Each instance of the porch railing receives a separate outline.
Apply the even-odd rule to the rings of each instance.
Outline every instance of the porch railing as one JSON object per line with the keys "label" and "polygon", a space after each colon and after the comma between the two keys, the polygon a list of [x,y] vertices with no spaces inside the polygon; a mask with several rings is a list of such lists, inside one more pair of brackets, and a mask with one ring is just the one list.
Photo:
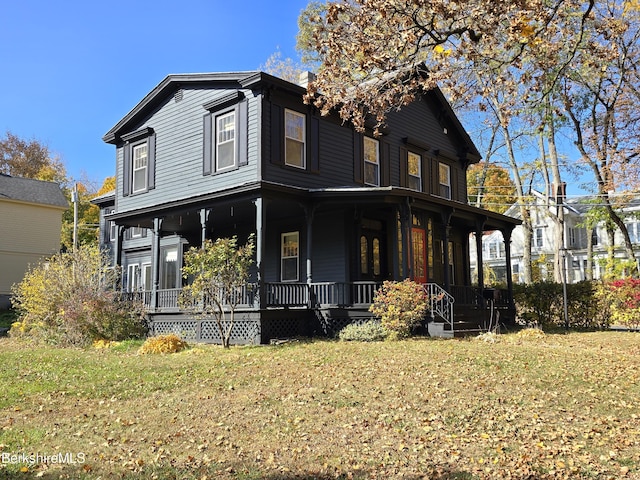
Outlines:
{"label": "porch railing", "polygon": [[376,290],[381,284],[377,282],[318,282],[309,284],[303,283],[278,283],[270,282],[265,284],[265,290],[267,307],[273,307],[288,306],[292,307],[335,306],[362,306],[371,304]]}
{"label": "porch railing", "polygon": [[454,329],[454,306],[455,298],[439,285],[434,283],[426,283],[423,287],[428,296],[430,303],[430,309],[431,317],[435,319],[437,315],[449,325],[452,333]]}

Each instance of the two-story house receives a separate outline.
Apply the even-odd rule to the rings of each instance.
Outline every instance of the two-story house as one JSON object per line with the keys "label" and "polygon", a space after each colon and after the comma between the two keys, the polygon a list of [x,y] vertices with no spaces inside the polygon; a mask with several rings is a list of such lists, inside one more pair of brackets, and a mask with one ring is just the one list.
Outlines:
{"label": "two-story house", "polygon": [[[574,197],[558,205],[554,198],[547,198],[541,192],[532,191],[529,209],[532,224],[531,249],[531,260],[537,271],[538,278],[545,280],[554,280],[553,266],[555,257],[559,253],[564,256],[563,263],[567,283],[576,283],[590,278],[599,279],[603,277],[605,270],[605,264],[610,253],[618,260],[626,260],[621,232],[616,228],[611,239],[608,233],[604,221],[590,221],[588,212],[599,207],[597,197],[589,195]],[[511,237],[510,256],[506,256],[504,240],[500,231],[484,232],[482,242],[485,276],[491,275],[493,283],[506,284],[506,264],[511,263],[512,282],[520,283],[524,281],[523,273],[524,267],[523,260],[525,232],[521,225],[513,230]],[[640,245],[640,200],[631,198],[620,212],[625,221],[633,245]],[[475,278],[477,267],[475,251],[476,243],[471,241],[470,252],[472,274]],[[560,207],[564,210],[564,226],[553,219]],[[518,206],[513,205],[504,214],[520,218]],[[563,239],[561,245],[556,244],[557,237]]]}
{"label": "two-story house", "polygon": [[452,302],[475,301],[477,295],[470,291],[469,232],[498,229],[509,235],[518,220],[467,205],[466,168],[481,157],[439,89],[424,93],[419,100],[390,115],[381,137],[368,130],[359,132],[334,114],[324,116],[302,100],[306,88],[258,71],[245,72],[169,75],[102,138],[116,148],[117,191],[95,201],[103,211],[102,242],[111,248],[114,263],[122,267],[124,289],[143,291],[155,332],[178,331],[205,341],[217,341],[215,327],[189,317],[177,308],[177,297],[185,279],[180,275],[184,250],[202,245],[203,239],[236,236],[241,244],[252,232],[256,238],[256,264],[235,334],[236,341],[264,342],[274,337],[318,333],[332,333],[355,319],[370,317],[367,309],[382,280],[412,278],[441,293],[434,315],[439,321]]}
{"label": "two-story house", "polygon": [[6,308],[10,306],[11,289],[14,284],[20,282],[31,265],[35,266],[47,257],[60,251],[60,245],[62,214],[68,207],[68,203],[58,183],[18,177],[0,174],[0,308]]}

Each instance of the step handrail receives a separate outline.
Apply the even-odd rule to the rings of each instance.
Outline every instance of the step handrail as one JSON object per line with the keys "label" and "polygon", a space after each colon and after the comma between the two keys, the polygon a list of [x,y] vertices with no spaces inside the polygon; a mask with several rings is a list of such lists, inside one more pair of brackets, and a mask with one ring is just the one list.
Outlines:
{"label": "step handrail", "polygon": [[436,315],[444,320],[449,325],[452,333],[454,329],[454,308],[455,298],[450,294],[441,286],[435,283],[425,283],[423,288],[427,295],[430,303],[430,309],[431,317],[435,319]]}

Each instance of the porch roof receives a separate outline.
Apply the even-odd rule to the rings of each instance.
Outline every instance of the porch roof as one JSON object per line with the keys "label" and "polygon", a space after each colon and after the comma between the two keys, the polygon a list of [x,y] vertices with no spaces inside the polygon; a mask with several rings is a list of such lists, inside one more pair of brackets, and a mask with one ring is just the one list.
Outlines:
{"label": "porch roof", "polygon": [[134,210],[107,215],[107,219],[123,225],[144,226],[151,227],[150,221],[153,217],[205,208],[242,202],[249,202],[260,197],[280,199],[313,205],[339,204],[344,202],[357,203],[408,204],[416,208],[434,212],[445,212],[455,219],[469,225],[475,225],[480,222],[488,229],[512,228],[521,223],[519,219],[482,209],[463,203],[397,186],[369,187],[355,187],[351,186],[308,189],[266,181],[248,183],[228,189]]}

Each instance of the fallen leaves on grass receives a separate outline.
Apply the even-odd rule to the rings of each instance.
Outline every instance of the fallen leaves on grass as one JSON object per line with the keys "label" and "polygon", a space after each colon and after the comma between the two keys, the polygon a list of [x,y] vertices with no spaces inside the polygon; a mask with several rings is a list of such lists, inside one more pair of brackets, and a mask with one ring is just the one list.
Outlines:
{"label": "fallen leaves on grass", "polygon": [[[109,397],[92,397],[87,389],[79,395],[50,395],[42,412],[35,407],[44,403],[42,395],[23,398],[20,412],[3,409],[3,449],[16,452],[25,433],[37,425],[47,431],[38,446],[44,450],[86,451],[92,475],[108,478],[268,478],[473,478],[477,479],[638,478],[640,459],[640,419],[636,409],[640,379],[639,337],[632,334],[594,334],[546,335],[542,341],[496,342],[416,340],[375,344],[320,342],[274,347],[212,349],[195,356],[182,355],[149,359],[110,352],[86,352],[88,369],[93,355],[123,372],[119,390],[110,390]],[[154,390],[151,383],[134,389],[135,378],[147,378],[147,372],[153,372],[162,390]],[[80,467],[60,466],[72,479]]]}

